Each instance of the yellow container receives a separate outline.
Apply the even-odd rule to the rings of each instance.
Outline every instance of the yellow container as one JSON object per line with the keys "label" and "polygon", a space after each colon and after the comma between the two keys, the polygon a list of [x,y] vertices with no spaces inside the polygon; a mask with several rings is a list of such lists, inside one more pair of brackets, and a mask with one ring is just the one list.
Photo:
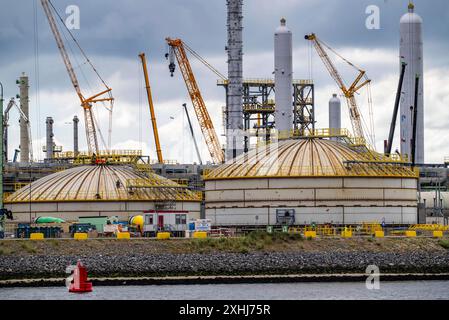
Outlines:
{"label": "yellow container", "polygon": [[412,230],[406,230],[405,232],[405,236],[408,237],[416,237],[416,231]]}
{"label": "yellow container", "polygon": [[194,232],[193,237],[193,238],[202,239],[207,238],[207,232]]}
{"label": "yellow container", "polygon": [[384,231],[375,231],[375,237],[378,238],[383,238],[385,236]]}
{"label": "yellow container", "polygon": [[316,231],[305,231],[305,235],[304,233],[305,238],[316,238]]}
{"label": "yellow container", "polygon": [[352,236],[352,231],[350,230],[343,230],[341,233],[341,237],[344,238],[351,238]]}
{"label": "yellow container", "polygon": [[30,239],[33,240],[43,240],[44,238],[44,234],[42,233],[31,233],[30,235]]}
{"label": "yellow container", "polygon": [[74,235],[74,239],[77,240],[83,240],[88,239],[88,234],[86,233],[75,233]]}
{"label": "yellow container", "polygon": [[157,239],[161,240],[165,240],[170,239],[170,233],[168,232],[158,232],[157,235]]}
{"label": "yellow container", "polygon": [[121,232],[117,233],[117,239],[130,239],[130,233],[128,232]]}
{"label": "yellow container", "polygon": [[438,238],[442,238],[443,236],[443,231],[433,231],[433,237]]}

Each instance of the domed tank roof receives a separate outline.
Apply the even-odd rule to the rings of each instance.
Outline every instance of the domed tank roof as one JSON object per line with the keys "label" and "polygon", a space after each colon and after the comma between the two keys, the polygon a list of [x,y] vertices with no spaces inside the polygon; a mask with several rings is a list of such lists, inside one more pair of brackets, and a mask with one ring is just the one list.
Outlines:
{"label": "domed tank roof", "polygon": [[152,173],[150,179],[131,167],[122,165],[93,165],[75,167],[46,176],[20,189],[5,199],[5,203],[35,202],[78,201],[174,201],[178,200],[187,201],[198,201],[197,194],[181,187],[180,185],[170,180]]}
{"label": "domed tank roof", "polygon": [[262,147],[254,149],[243,155],[222,165],[209,173],[205,179],[210,180],[244,178],[277,177],[299,177],[322,176],[372,176],[417,177],[417,173],[401,163],[385,163],[381,161],[374,161],[376,156],[381,157],[376,153],[371,155],[357,151],[346,144],[336,141],[314,138],[307,139],[285,140]]}
{"label": "domed tank roof", "polygon": [[404,14],[401,18],[400,20],[400,24],[417,23],[419,23],[418,24],[423,22],[422,18],[417,14],[414,11],[414,6],[411,2],[408,7],[408,13]]}

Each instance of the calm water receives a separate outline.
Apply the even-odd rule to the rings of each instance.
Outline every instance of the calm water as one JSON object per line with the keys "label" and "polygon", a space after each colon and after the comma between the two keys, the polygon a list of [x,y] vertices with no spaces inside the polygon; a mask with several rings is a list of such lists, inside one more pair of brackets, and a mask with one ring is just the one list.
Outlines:
{"label": "calm water", "polygon": [[29,288],[0,288],[0,300],[21,299],[28,300],[57,299],[83,299],[87,300],[96,299],[110,299],[119,300],[123,299],[146,300],[162,300],[166,299],[181,300],[185,299],[200,300],[207,299],[230,300],[244,300],[251,299],[264,300],[277,299],[281,300],[332,299],[393,299],[397,300],[410,299],[449,299],[449,281],[418,281],[382,282],[379,290],[367,290],[364,282],[338,283],[305,283],[251,284],[226,284],[192,285],[110,286],[97,286],[92,293],[82,294],[70,294],[65,287]]}

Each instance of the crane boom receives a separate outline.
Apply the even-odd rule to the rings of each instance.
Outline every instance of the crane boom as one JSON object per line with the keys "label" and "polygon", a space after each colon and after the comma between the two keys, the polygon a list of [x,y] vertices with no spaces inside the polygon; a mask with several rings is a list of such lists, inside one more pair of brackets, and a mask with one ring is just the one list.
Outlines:
{"label": "crane boom", "polygon": [[[193,105],[200,127],[213,162],[218,164],[224,162],[224,153],[220,145],[218,137],[213,125],[213,123],[208,112],[189,62],[185,49],[183,41],[180,39],[165,38],[170,48],[171,57],[175,55],[178,63]],[[174,68],[174,61],[170,61],[170,70],[173,74]]]}
{"label": "crane boom", "polygon": [[111,96],[103,98],[97,98],[103,95],[111,92],[111,88],[106,86],[106,90],[94,95],[89,98],[85,98],[82,93],[75,73],[60,33],[57,27],[57,25],[50,8],[50,0],[41,0],[41,4],[44,10],[52,32],[55,38],[56,42],[70,79],[81,102],[81,105],[84,111],[85,127],[89,153],[98,153],[99,149],[94,117],[91,109],[93,103],[104,101],[112,102],[114,100]]}
{"label": "crane boom", "polygon": [[[324,49],[322,44],[331,49],[319,40],[314,33],[311,34],[305,36],[305,39],[312,41],[315,48],[318,54],[322,60],[326,68],[343,93],[347,101],[352,126],[354,135],[365,145],[366,141],[363,129],[359,109],[354,94],[361,88],[371,82],[366,77],[365,71],[361,70],[345,59],[343,58],[346,62],[359,71],[358,75],[348,89],[342,78]],[[361,83],[359,82],[363,79],[366,79]]]}
{"label": "crane boom", "polygon": [[143,69],[146,86],[146,87],[148,102],[150,110],[153,132],[158,160],[159,163],[163,163],[163,158],[160,144],[159,137],[154,108],[152,97],[151,88],[150,86],[148,73],[146,60],[145,55],[144,53],[140,53],[139,56],[140,57]]}
{"label": "crane boom", "polygon": [[8,137],[9,113],[13,106],[17,109],[20,115],[26,123],[29,137],[29,152],[31,161],[33,161],[33,151],[31,126],[28,118],[22,110],[17,104],[14,99],[15,98],[11,98],[6,109],[4,114],[3,125],[4,139],[6,159],[7,159],[7,153]]}
{"label": "crane boom", "polygon": [[187,107],[187,105],[185,102],[183,105],[185,111],[189,126],[192,137],[196,151],[198,159],[200,164],[202,164],[202,161],[198,146],[194,133],[190,118]]}

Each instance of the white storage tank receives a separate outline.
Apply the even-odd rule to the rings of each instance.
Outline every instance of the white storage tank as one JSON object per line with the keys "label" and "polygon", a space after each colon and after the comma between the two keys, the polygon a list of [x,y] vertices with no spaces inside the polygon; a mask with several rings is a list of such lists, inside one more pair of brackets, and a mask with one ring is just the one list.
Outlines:
{"label": "white storage tank", "polygon": [[148,177],[131,166],[125,165],[81,165],[76,167],[55,173],[39,179],[9,195],[5,200],[5,207],[13,212],[15,220],[19,222],[30,222],[35,218],[43,215],[61,218],[67,221],[76,221],[79,217],[102,216],[117,216],[122,220],[127,220],[132,216],[141,214],[145,211],[154,210],[169,210],[173,212],[188,212],[188,219],[200,219],[201,194],[189,190],[170,180],[152,173]]}
{"label": "white storage tank", "polygon": [[418,172],[400,163],[383,163],[383,159],[377,163],[370,162],[371,158],[368,154],[360,152],[341,142],[317,138],[285,140],[252,150],[247,154],[236,159],[235,163],[227,163],[214,170],[205,178],[206,186],[205,196],[206,218],[211,220],[213,225],[225,226],[246,225],[304,224],[317,223],[350,224],[376,221],[380,223],[384,221],[388,224],[411,224],[417,221],[417,188]]}

